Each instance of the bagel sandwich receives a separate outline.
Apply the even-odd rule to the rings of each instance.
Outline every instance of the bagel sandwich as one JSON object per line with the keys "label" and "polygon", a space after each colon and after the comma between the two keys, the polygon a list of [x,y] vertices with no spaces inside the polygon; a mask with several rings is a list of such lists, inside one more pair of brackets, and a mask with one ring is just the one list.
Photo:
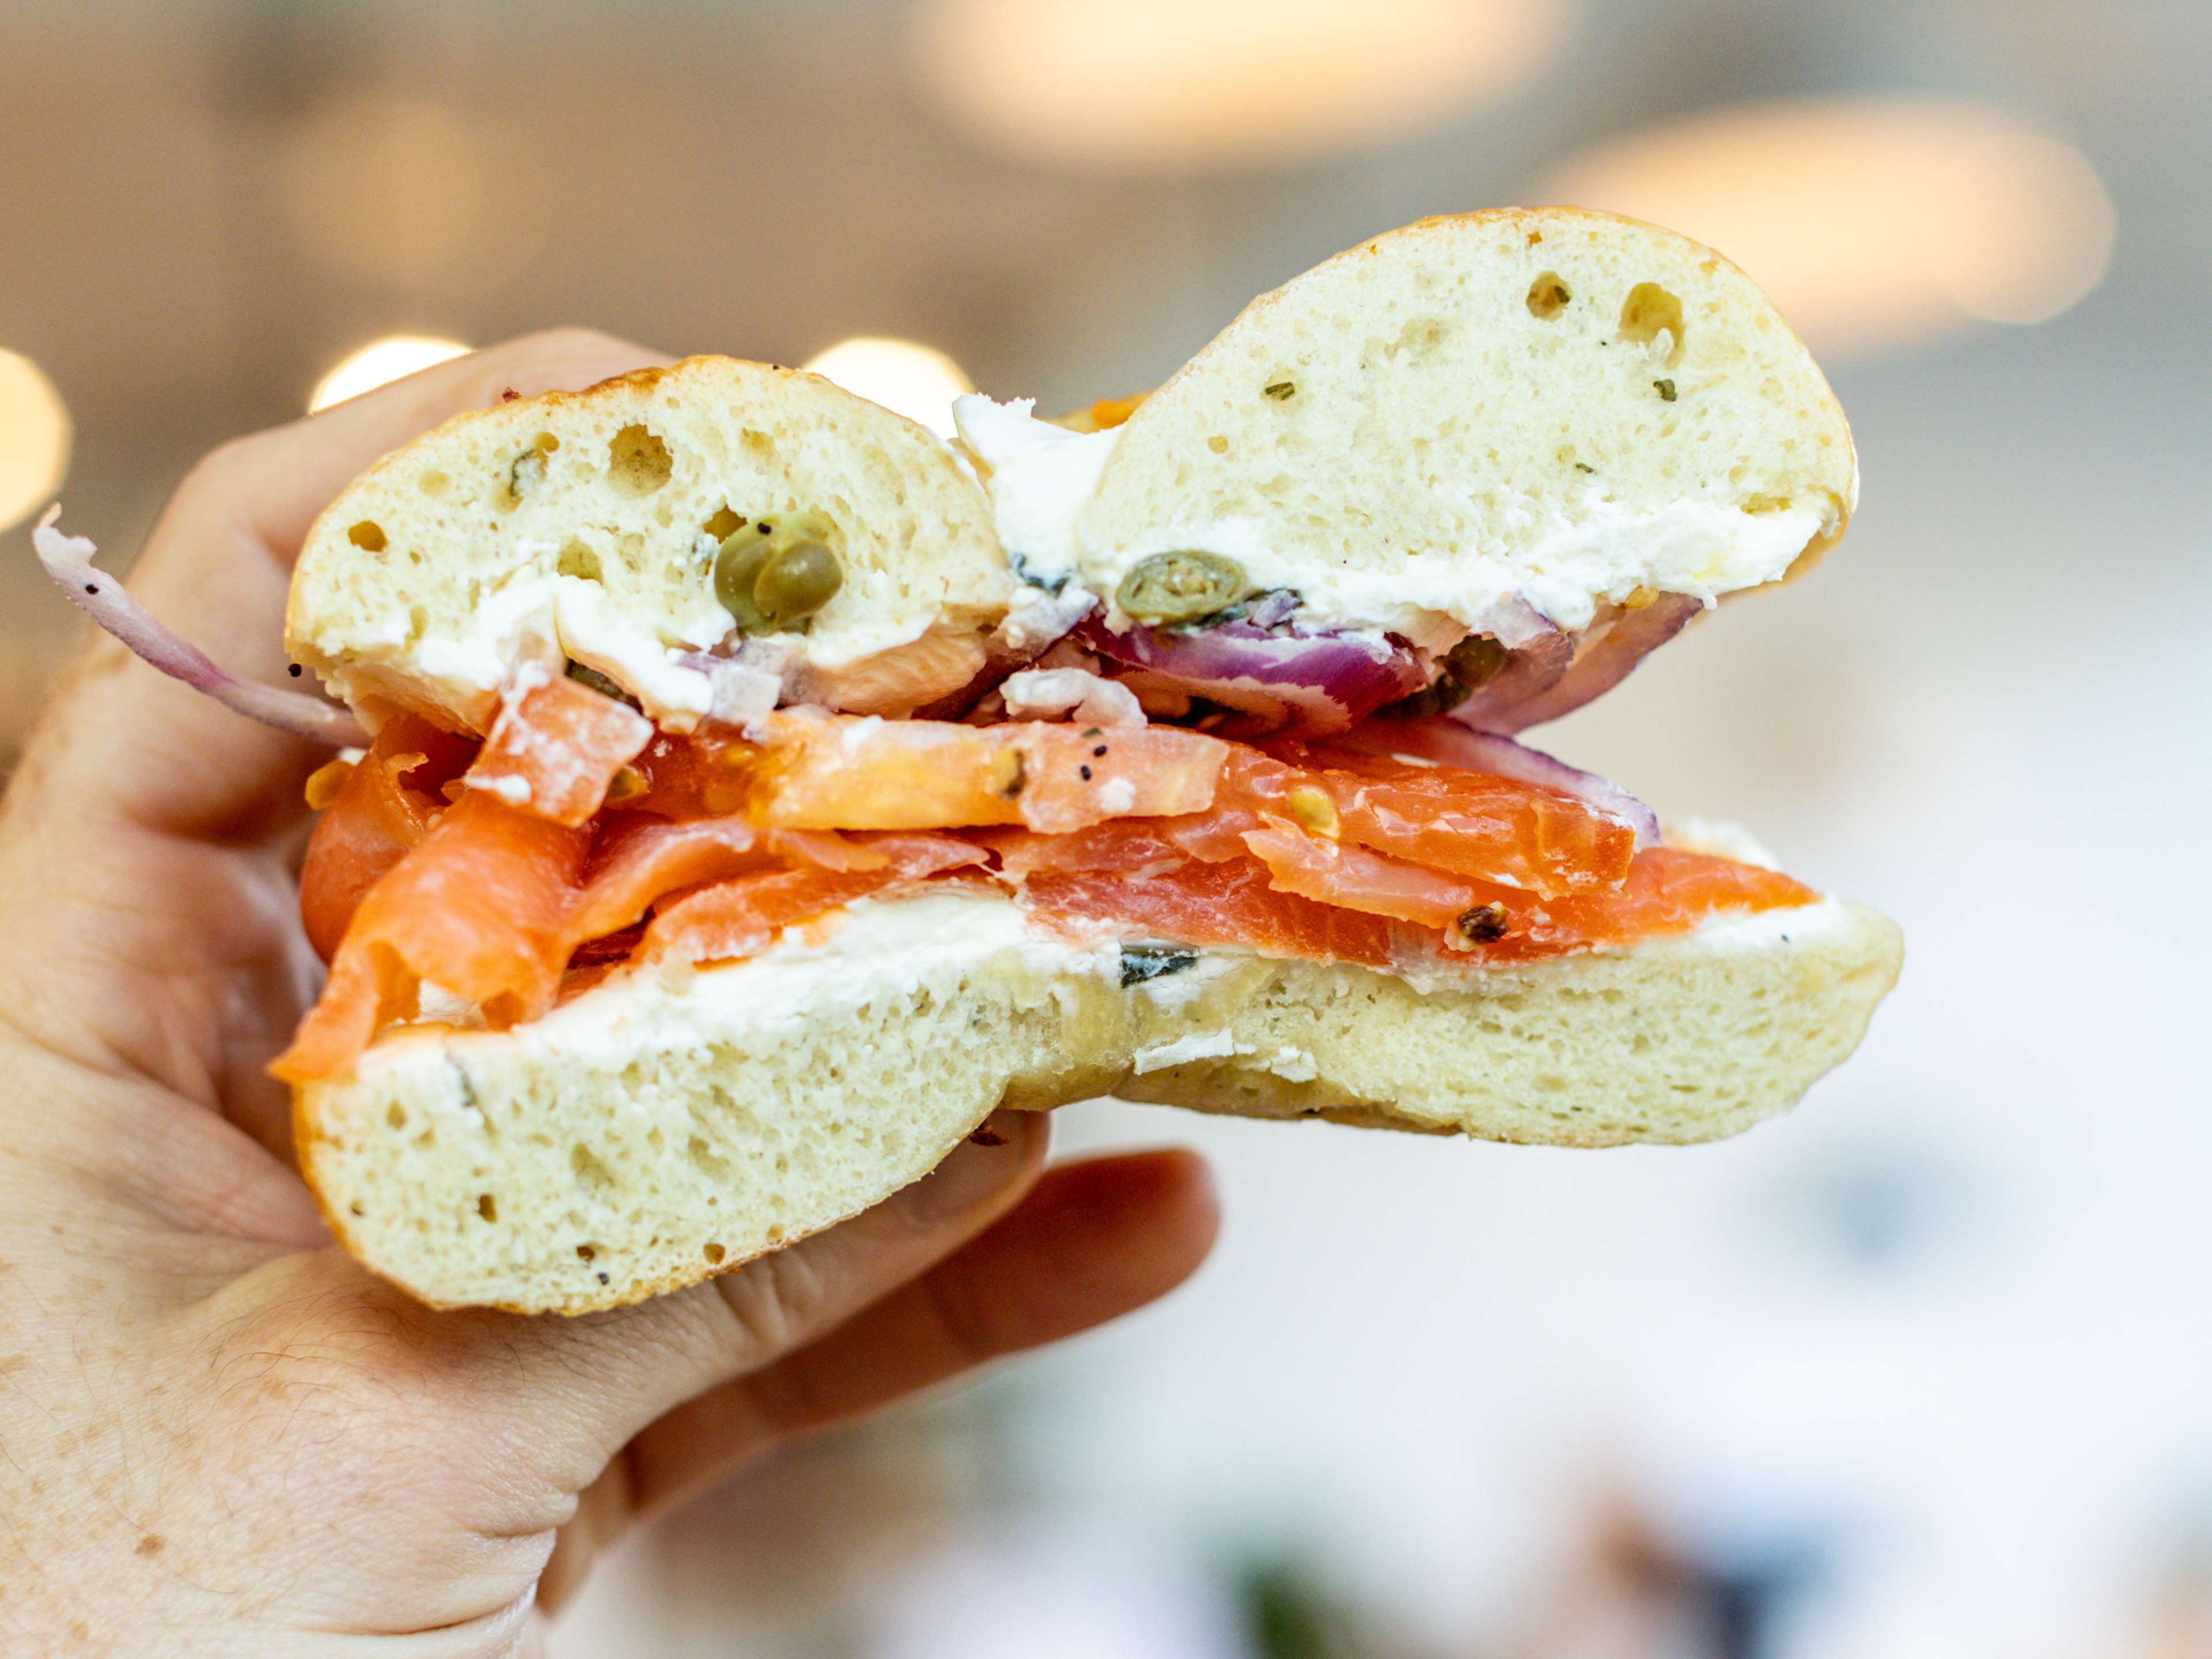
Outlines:
{"label": "bagel sandwich", "polygon": [[[301,915],[330,979],[275,1071],[294,1087],[299,1164],[343,1246],[425,1303],[580,1314],[688,1285],[854,1214],[924,1174],[998,1108],[1041,1109],[1106,1094],[1218,1111],[1573,1146],[1714,1139],[1784,1109],[1855,1047],[1900,962],[1893,924],[1788,878],[1737,830],[1659,823],[1627,791],[1523,745],[1515,734],[1604,690],[1699,611],[1802,569],[1843,532],[1857,488],[1848,429],[1817,368],[1758,290],[1710,250],[1633,222],[1559,208],[1431,220],[1363,245],[1261,299],[1152,396],[1054,424],[1024,405],[962,399],[956,445],[808,374],[711,356],[462,415],[381,461],[334,500],[307,537],[292,585],[287,646],[358,719],[361,740],[314,776]],[[41,526],[49,567],[79,570],[89,547]]]}

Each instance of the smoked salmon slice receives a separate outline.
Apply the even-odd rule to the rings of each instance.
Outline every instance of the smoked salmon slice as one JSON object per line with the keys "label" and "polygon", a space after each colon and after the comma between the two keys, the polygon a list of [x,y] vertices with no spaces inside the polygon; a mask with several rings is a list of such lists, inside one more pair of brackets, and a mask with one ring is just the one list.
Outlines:
{"label": "smoked salmon slice", "polygon": [[1289,742],[1273,744],[1267,757],[1241,749],[1223,799],[1297,819],[1292,792],[1315,789],[1326,798],[1344,837],[1387,854],[1454,873],[1549,895],[1612,887],[1625,877],[1635,852],[1635,830],[1561,791],[1455,767],[1424,766],[1382,755]]}
{"label": "smoked salmon slice", "polygon": [[542,665],[532,664],[521,672],[505,700],[477,757],[464,779],[468,787],[489,791],[523,811],[571,828],[583,825],[600,810],[615,775],[642,750],[655,731],[651,722],[629,706]]}
{"label": "smoked salmon slice", "polygon": [[528,816],[485,792],[467,791],[433,823],[419,843],[373,884],[351,916],[334,957],[331,982],[270,1071],[286,1080],[303,1081],[348,1065],[386,1022],[415,1012],[421,981],[429,979],[480,1006],[495,1025],[534,1018],[551,1006],[571,949],[562,926],[589,845],[589,832]]}
{"label": "smoked salmon slice", "polygon": [[[1813,891],[1776,872],[1662,846],[1637,853],[1633,829],[1573,795],[1538,784],[1341,746],[1278,741],[1264,750],[1179,728],[1014,722],[988,727],[786,711],[740,735],[641,738],[629,709],[569,681],[526,687],[471,765],[468,744],[401,715],[342,784],[312,843],[302,880],[302,915],[333,965],[328,988],[274,1070],[295,1082],[343,1069],[390,1021],[414,1015],[424,980],[474,1002],[494,1027],[538,1017],[570,988],[629,962],[723,961],[760,951],[781,932],[860,899],[942,879],[994,879],[1045,926],[1382,968],[1516,963],[1686,932],[1710,915],[1810,902]],[[606,806],[608,780],[633,763],[643,781]],[[541,764],[540,746],[579,751],[575,766]]]}
{"label": "smoked salmon slice", "polygon": [[1019,824],[1043,833],[1064,833],[1113,819],[1171,816],[1206,810],[1231,747],[1223,740],[1170,726],[1103,727],[1029,721],[978,727],[948,722],[785,713],[770,718],[748,797],[747,813],[761,824],[805,829],[914,830]]}
{"label": "smoked salmon slice", "polygon": [[726,880],[687,894],[658,912],[647,928],[639,959],[649,963],[669,960],[702,963],[742,957],[758,952],[787,927],[810,921],[860,899],[957,867],[982,863],[982,849],[951,837],[915,837],[884,842],[878,848],[881,861],[870,868],[790,869]]}
{"label": "smoked salmon slice", "polygon": [[447,803],[441,788],[469,764],[471,744],[403,712],[386,722],[368,754],[351,768],[318,820],[304,856],[301,874],[301,917],[310,943],[325,962],[330,961],[362,896],[422,838]]}

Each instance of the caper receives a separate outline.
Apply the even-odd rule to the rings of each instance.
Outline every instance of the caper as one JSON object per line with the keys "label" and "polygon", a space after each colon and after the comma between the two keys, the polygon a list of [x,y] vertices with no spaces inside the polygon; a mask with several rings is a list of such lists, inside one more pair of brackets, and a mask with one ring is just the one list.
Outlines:
{"label": "caper", "polygon": [[602,672],[582,663],[571,660],[567,668],[567,678],[584,685],[603,696],[635,708],[640,707],[638,700],[615,681]]}
{"label": "caper", "polygon": [[771,623],[787,629],[819,611],[841,589],[844,576],[836,555],[822,541],[803,540],[788,546],[769,557],[754,581],[756,605]]}
{"label": "caper", "polygon": [[1470,694],[1468,689],[1445,673],[1422,690],[1389,704],[1376,712],[1384,717],[1400,719],[1425,719],[1448,713],[1467,701]]}
{"label": "caper", "polygon": [[768,622],[755,597],[757,584],[775,546],[768,535],[748,525],[732,532],[721,542],[715,558],[714,581],[716,599],[732,617],[740,630],[750,632],[763,629]]}
{"label": "caper", "polygon": [[1123,612],[1139,623],[1155,625],[1192,623],[1216,614],[1243,597],[1250,586],[1241,567],[1233,561],[1210,552],[1188,550],[1155,554],[1138,562],[1123,578],[1115,592],[1115,603]]}
{"label": "caper", "polygon": [[1506,665],[1510,654],[1498,641],[1488,635],[1476,635],[1462,640],[1444,657],[1444,669],[1453,680],[1470,691],[1479,689],[1498,676]]}

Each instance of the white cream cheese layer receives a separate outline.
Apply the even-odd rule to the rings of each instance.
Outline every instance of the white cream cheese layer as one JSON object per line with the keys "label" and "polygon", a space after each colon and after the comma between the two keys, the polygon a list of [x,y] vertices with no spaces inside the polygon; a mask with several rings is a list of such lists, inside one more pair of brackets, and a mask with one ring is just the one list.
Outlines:
{"label": "white cream cheese layer", "polygon": [[[350,701],[357,689],[346,665],[354,659],[372,666],[360,690],[374,690],[374,664],[403,661],[411,677],[431,682],[446,701],[461,708],[499,696],[517,666],[535,660],[572,659],[594,668],[636,697],[645,713],[666,730],[690,731],[714,707],[715,683],[683,657],[708,650],[729,636],[736,625],[703,578],[673,614],[661,615],[658,599],[647,606],[655,616],[651,626],[635,619],[636,601],[619,604],[599,582],[556,571],[560,544],[543,539],[519,543],[523,566],[468,611],[461,623],[410,637],[398,617],[377,636],[355,627],[316,639],[317,650],[341,665],[328,676],[332,690]],[[756,641],[787,679],[814,671],[844,673],[922,638],[935,625],[932,611],[919,604],[901,615]],[[715,544],[702,536],[702,565],[711,568]]]}
{"label": "white cream cheese layer", "polygon": [[[472,1042],[510,1043],[617,1064],[643,1049],[684,1051],[771,1036],[781,1026],[928,988],[950,992],[981,963],[1006,957],[1042,982],[1073,975],[1119,975],[1121,948],[1110,937],[1080,945],[1034,927],[1011,900],[967,891],[947,891],[884,901],[862,900],[823,926],[793,927],[769,950],[742,962],[696,970],[620,975],[530,1024],[501,1033],[447,1034],[458,1048]],[[369,1050],[361,1062],[365,1075],[380,1064],[416,1064],[427,1046],[402,1029]]]}
{"label": "white cream cheese layer", "polygon": [[961,440],[988,471],[987,482],[1000,543],[1032,582],[1052,587],[1071,578],[1082,581],[1083,556],[1077,538],[1077,518],[1093,495],[1120,432],[1114,428],[1087,434],[1074,433],[1034,416],[1034,400],[1024,398],[1002,405],[979,393],[957,398],[953,415]]}
{"label": "white cream cheese layer", "polygon": [[[712,706],[713,685],[706,675],[678,661],[680,653],[709,647],[731,631],[732,619],[708,597],[662,624],[665,634],[632,622],[610,604],[600,584],[554,570],[556,547],[550,542],[522,547],[531,562],[481,599],[459,629],[426,633],[415,640],[365,638],[356,629],[343,639],[318,640],[319,647],[340,661],[355,657],[372,665],[387,653],[404,656],[412,674],[439,685],[451,702],[461,705],[500,694],[520,665],[570,658],[594,668],[635,695],[647,714],[671,730],[690,730]],[[331,677],[334,690],[349,696],[348,675],[343,665]]]}
{"label": "white cream cheese layer", "polygon": [[[948,996],[986,962],[1029,975],[1044,997],[1054,981],[1087,976],[1119,983],[1121,947],[1109,933],[1079,943],[1033,924],[1012,900],[967,889],[858,902],[825,923],[790,929],[769,951],[739,963],[694,970],[618,975],[533,1022],[501,1033],[482,1030],[474,1007],[434,987],[424,997],[422,1029],[390,1031],[360,1060],[362,1075],[444,1063],[447,1052],[464,1058],[474,1045],[512,1045],[617,1068],[641,1052],[695,1052],[715,1046],[775,1041],[778,1030],[927,989]],[[1765,950],[1833,930],[1847,920],[1841,902],[1828,898],[1804,907],[1711,917],[1689,936],[1651,942],[1657,947],[1725,951]],[[1126,988],[1170,1015],[1194,1011],[1224,976],[1255,960],[1255,952],[1207,948],[1188,967]],[[1237,1044],[1227,1031],[1212,1028],[1142,1049],[1132,1060],[1139,1073],[1257,1051]],[[1404,976],[1424,994],[1472,989],[1489,973],[1516,977],[1547,971],[1551,963],[1490,970],[1458,969]],[[1286,1048],[1258,1062],[1294,1081],[1312,1076],[1310,1058]]]}
{"label": "white cream cheese layer", "polygon": [[1627,507],[1592,485],[1572,507],[1526,507],[1534,546],[1510,558],[1463,548],[1445,559],[1407,558],[1386,570],[1346,568],[1281,556],[1255,518],[1164,525],[1139,544],[1108,549],[1086,535],[1083,520],[1119,430],[1078,435],[1036,419],[1027,399],[1004,405],[972,395],[955,404],[960,435],[985,466],[1000,538],[1034,577],[1069,578],[1109,597],[1133,565],[1160,551],[1206,550],[1237,560],[1255,589],[1289,588],[1301,594],[1300,621],[1310,628],[1394,632],[1433,651],[1447,647],[1467,631],[1493,631],[1523,604],[1570,631],[1589,625],[1601,602],[1621,603],[1642,588],[1704,599],[1778,579],[1826,526],[1821,510],[1805,506],[1753,515],[1723,500],[1679,500],[1655,511]]}

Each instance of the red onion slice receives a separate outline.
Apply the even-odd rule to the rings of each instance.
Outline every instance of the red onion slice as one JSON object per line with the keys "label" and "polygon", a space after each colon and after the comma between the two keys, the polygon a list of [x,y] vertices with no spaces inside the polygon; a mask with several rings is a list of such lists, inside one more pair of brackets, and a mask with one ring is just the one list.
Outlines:
{"label": "red onion slice", "polygon": [[1095,614],[1076,627],[1073,637],[1103,658],[1174,683],[1179,690],[1248,715],[1254,732],[1288,731],[1320,736],[1343,732],[1382,705],[1422,689],[1426,677],[1410,648],[1381,635],[1332,633],[1274,633],[1243,620],[1191,629],[1139,628],[1115,631]]}
{"label": "red onion slice", "polygon": [[1589,702],[1624,680],[1649,653],[1674,637],[1703,606],[1694,596],[1667,593],[1639,609],[1622,611],[1592,640],[1586,633],[1579,650],[1570,645],[1571,662],[1549,677],[1527,676],[1499,693],[1514,675],[1520,653],[1499,675],[1453,713],[1453,718],[1477,729],[1510,734],[1560,717]]}
{"label": "red onion slice", "polygon": [[139,606],[117,579],[93,566],[97,549],[89,538],[64,534],[54,527],[60,511],[58,504],[48,508],[33,531],[33,546],[43,567],[76,605],[149,665],[208,696],[231,710],[305,739],[337,747],[367,746],[371,736],[346,708],[310,694],[245,680],[224,670]]}
{"label": "red onion slice", "polygon": [[1427,761],[1504,777],[1568,793],[1635,830],[1638,850],[1659,844],[1660,830],[1656,812],[1639,799],[1608,779],[1575,768],[1503,735],[1474,730],[1449,715],[1412,720],[1374,720],[1333,740],[1344,747]]}

